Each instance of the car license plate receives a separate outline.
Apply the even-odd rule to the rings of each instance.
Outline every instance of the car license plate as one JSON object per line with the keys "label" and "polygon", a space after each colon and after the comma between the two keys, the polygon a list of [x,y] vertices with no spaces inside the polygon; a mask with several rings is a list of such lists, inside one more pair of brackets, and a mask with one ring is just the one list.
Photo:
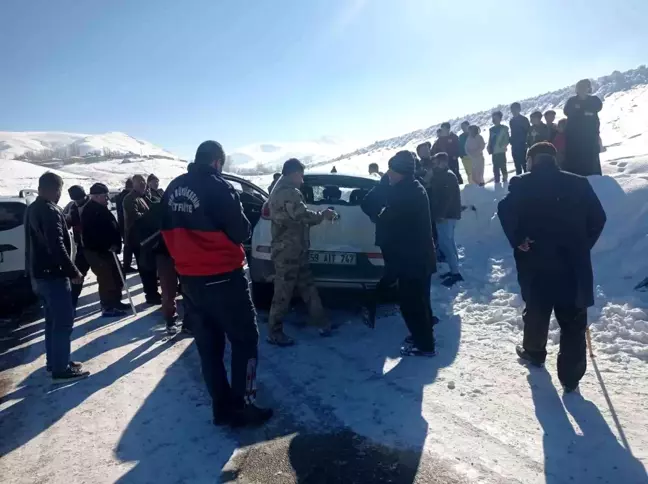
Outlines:
{"label": "car license plate", "polygon": [[309,251],[309,262],[312,264],[321,264],[344,265],[356,265],[356,253],[335,252]]}

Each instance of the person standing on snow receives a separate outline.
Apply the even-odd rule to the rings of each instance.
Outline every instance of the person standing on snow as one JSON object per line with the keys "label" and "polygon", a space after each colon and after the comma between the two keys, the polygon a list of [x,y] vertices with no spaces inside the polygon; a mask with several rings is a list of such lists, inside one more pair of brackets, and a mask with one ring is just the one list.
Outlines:
{"label": "person standing on snow", "polygon": [[113,255],[121,253],[122,240],[117,221],[108,208],[109,189],[105,184],[95,183],[90,190],[90,200],[83,209],[81,216],[82,239],[85,253],[91,268],[97,279],[102,313],[102,317],[118,317],[126,315],[130,306],[121,302],[123,283]]}
{"label": "person standing on snow", "polygon": [[[90,268],[84,252],[81,233],[81,220],[80,216],[84,208],[90,200],[85,191],[81,186],[75,185],[68,189],[68,193],[72,202],[66,215],[66,221],[73,231],[73,236],[76,247],[76,251],[74,263],[77,268],[83,276],[84,279]],[[76,309],[83,286],[83,279],[78,283],[72,283],[72,294],[73,306]]]}
{"label": "person standing on snow", "polygon": [[154,255],[143,243],[156,231],[150,213],[153,201],[147,195],[147,185],[145,179],[141,174],[132,176],[133,190],[124,197],[123,204],[125,232],[125,237],[135,256],[146,299],[147,304],[154,305],[162,304],[161,297],[158,291],[157,278]]}
{"label": "person standing on snow", "polygon": [[541,112],[535,110],[530,116],[531,123],[531,127],[527,139],[527,144],[528,148],[529,148],[540,142],[550,142],[550,131],[547,125],[542,122],[542,118],[543,116]]}
{"label": "person standing on snow", "polygon": [[510,127],[510,139],[512,154],[517,176],[526,172],[526,165],[527,139],[530,128],[529,120],[521,114],[521,107],[520,103],[516,102],[510,105],[512,117],[509,123]]}
{"label": "person standing on snow", "polygon": [[555,147],[557,151],[557,158],[559,166],[562,168],[564,162],[565,154],[566,141],[565,130],[567,122],[567,119],[562,119],[558,122],[556,127],[557,131],[552,143]]}
{"label": "person standing on snow", "polygon": [[[162,202],[162,235],[180,277],[188,311],[193,316],[191,328],[194,334],[201,362],[203,376],[212,399],[213,421],[214,425],[229,425],[235,427],[260,425],[272,418],[273,410],[258,408],[254,403],[256,392],[256,374],[258,354],[258,330],[248,282],[244,272],[245,258],[243,243],[251,237],[251,226],[243,211],[237,190],[221,176],[226,157],[222,146],[214,141],[205,141],[198,147],[194,162],[188,165],[188,172],[173,180],[167,189]],[[231,386],[228,380],[223,359],[227,339],[231,347]]]}
{"label": "person standing on snow", "polygon": [[548,141],[553,143],[555,137],[558,132],[557,126],[555,122],[556,116],[556,112],[553,110],[547,110],[544,114],[545,123],[548,129],[548,134],[549,136]]}
{"label": "person standing on snow", "polygon": [[115,198],[115,205],[117,216],[117,218],[124,244],[123,253],[123,273],[128,274],[137,272],[132,266],[133,256],[133,252],[125,235],[125,223],[123,205],[124,198],[133,190],[133,183],[131,178],[128,178],[125,182],[125,187]]}
{"label": "person standing on snow", "polygon": [[471,159],[473,183],[484,187],[484,170],[485,166],[484,151],[486,147],[486,143],[480,133],[480,128],[475,125],[469,126],[469,135],[465,144],[465,148],[467,155]]}
{"label": "person standing on snow", "polygon": [[[398,298],[402,315],[410,334],[401,348],[401,356],[435,356],[434,319],[430,302],[431,277],[436,271],[435,247],[433,242],[429,200],[425,189],[414,177],[416,165],[415,155],[408,151],[400,151],[390,159],[387,175],[390,185],[387,190],[382,184],[374,188],[367,197],[371,199],[371,192],[382,191],[385,205],[376,217],[376,232],[380,237],[380,246],[383,253],[385,265],[385,280],[398,281]],[[370,213],[375,214],[377,207],[373,207]]]}
{"label": "person standing on snow", "polygon": [[46,368],[51,374],[54,381],[72,381],[89,376],[90,372],[82,370],[82,363],[70,361],[71,343],[70,339],[74,322],[74,308],[72,303],[71,282],[77,284],[82,282],[83,276],[75,265],[71,258],[71,241],[64,215],[57,205],[61,196],[63,181],[61,177],[51,172],[46,172],[39,179],[37,199],[27,207],[25,215],[25,267],[32,281],[33,286],[45,309],[45,330]]}
{"label": "person standing on snow", "polygon": [[441,124],[440,130],[441,132],[439,137],[434,144],[431,151],[432,155],[443,152],[447,153],[449,157],[449,166],[457,178],[460,184],[464,183],[463,179],[460,173],[458,160],[460,155],[460,147],[459,138],[451,130],[451,126],[449,122],[445,122]]}
{"label": "person standing on snow", "polygon": [[281,177],[277,183],[268,201],[270,212],[272,237],[271,248],[271,257],[275,267],[274,294],[268,320],[269,328],[268,343],[282,347],[294,345],[294,340],[285,334],[283,328],[283,319],[289,311],[292,298],[296,288],[308,307],[311,322],[320,328],[320,336],[327,336],[331,335],[331,327],[326,317],[317,289],[314,284],[308,258],[311,226],[320,224],[325,220],[333,220],[337,214],[333,209],[327,209],[321,212],[311,211],[306,205],[301,190],[305,167],[298,159],[290,159],[284,163]]}
{"label": "person standing on snow", "polygon": [[442,284],[447,287],[451,287],[464,279],[459,272],[459,262],[455,239],[455,229],[457,221],[461,219],[461,203],[460,188],[455,175],[448,167],[449,156],[445,153],[440,153],[434,156],[433,170],[428,191],[430,206],[431,220],[436,224],[439,248],[444,255],[450,271],[442,276],[443,280]]}
{"label": "person standing on snow", "polygon": [[509,131],[507,126],[501,124],[503,117],[502,111],[497,111],[492,114],[492,119],[494,126],[490,128],[489,141],[487,147],[487,151],[492,156],[493,170],[495,183],[499,184],[501,179],[506,184],[508,180],[508,174],[506,153],[509,142]]}
{"label": "person standing on snow", "polygon": [[557,164],[555,147],[546,141],[530,148],[527,160],[530,173],[512,179],[507,196],[499,203],[498,212],[501,224],[514,252],[522,298],[526,305],[523,315],[524,325],[523,345],[516,347],[517,355],[524,361],[536,366],[542,366],[546,358],[546,347],[551,315],[553,311],[561,330],[558,364],[558,377],[566,392],[575,391],[586,370],[586,348],[587,308],[594,304],[593,275],[590,253],[604,228],[606,216],[599,200],[587,179],[569,173],[561,172]]}
{"label": "person standing on snow", "polygon": [[592,95],[592,84],[587,78],[578,82],[576,86],[576,96],[570,98],[565,105],[564,112],[568,119],[565,132],[566,138],[565,161],[563,167],[565,171],[584,176],[601,175],[600,155],[601,147],[599,134],[600,124],[598,113],[602,110],[603,105],[601,99]]}
{"label": "person standing on snow", "polygon": [[462,132],[459,136],[459,155],[467,175],[468,183],[474,183],[473,174],[473,170],[472,161],[471,157],[467,154],[465,146],[467,140],[469,136],[469,131],[470,123],[467,121],[463,121],[461,125]]}

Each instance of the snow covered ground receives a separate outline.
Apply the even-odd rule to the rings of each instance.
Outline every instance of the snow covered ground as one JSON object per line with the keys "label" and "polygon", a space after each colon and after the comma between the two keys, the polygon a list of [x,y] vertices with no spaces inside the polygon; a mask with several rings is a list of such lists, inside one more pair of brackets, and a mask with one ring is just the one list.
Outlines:
{"label": "snow covered ground", "polygon": [[[519,366],[513,348],[521,339],[521,302],[512,255],[495,214],[497,202],[506,192],[493,186],[463,188],[462,203],[471,207],[458,226],[458,235],[465,283],[449,291],[434,280],[431,303],[442,322],[437,326],[439,356],[429,360],[399,358],[398,349],[406,330],[396,309],[385,305],[375,331],[363,326],[353,294],[331,296],[330,316],[342,326],[334,338],[321,340],[314,330],[289,328],[300,344],[281,350],[264,344],[265,315],[261,314],[260,401],[277,409],[277,416],[266,428],[233,433],[210,426],[208,401],[192,339],[179,337],[167,342],[162,335],[159,312],[144,307],[141,287],[133,276],[141,316],[117,321],[98,319],[95,282],[89,279],[73,338],[74,359],[85,361],[93,377],[66,387],[53,387],[44,372],[43,322],[39,319],[8,334],[9,339],[0,346],[0,442],[0,477],[8,483],[47,482],[231,482],[308,483],[331,482],[458,483],[648,483],[648,295],[632,289],[648,272],[648,85],[635,75],[620,78],[614,75],[599,88],[607,96],[602,114],[603,176],[590,179],[608,214],[608,224],[594,251],[596,302],[589,312],[595,356],[581,385],[581,395],[562,396],[554,367],[559,334],[553,322],[546,371]],[[412,149],[428,131],[387,141],[330,163],[316,163],[316,170],[363,173],[373,160],[385,169],[388,158],[399,149]],[[119,186],[129,167],[115,161],[60,166],[67,184],[108,178]],[[0,194],[13,194],[35,180],[45,168],[17,161],[0,160]],[[167,178],[184,169],[182,161],[139,159],[132,168]],[[569,91],[540,96],[524,108],[559,106]],[[269,184],[268,176],[254,178],[262,188]],[[488,119],[480,113],[473,120]]]}

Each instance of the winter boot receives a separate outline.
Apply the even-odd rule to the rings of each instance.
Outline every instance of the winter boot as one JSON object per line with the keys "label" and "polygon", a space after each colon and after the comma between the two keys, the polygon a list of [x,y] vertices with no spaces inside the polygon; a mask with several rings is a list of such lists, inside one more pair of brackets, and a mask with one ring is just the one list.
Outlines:
{"label": "winter boot", "polygon": [[90,371],[85,371],[80,368],[74,368],[68,365],[68,368],[62,372],[56,373],[52,373],[52,378],[54,382],[70,382],[86,378],[90,375]]}
{"label": "winter boot", "polygon": [[[81,362],[74,361],[70,361],[69,363],[69,367],[73,369],[78,369],[78,370],[82,369],[83,365]],[[47,372],[50,373],[52,372],[52,368],[49,366],[47,366],[46,369]]]}
{"label": "winter boot", "polygon": [[126,311],[120,310],[116,308],[105,308],[103,309],[102,310],[102,317],[107,318],[114,318],[126,316]]}
{"label": "winter boot", "polygon": [[262,408],[250,403],[239,409],[232,409],[228,419],[229,426],[236,428],[243,427],[256,427],[265,424],[273,415],[273,410]]}
{"label": "winter boot", "polygon": [[516,352],[519,358],[525,362],[530,364],[536,367],[540,368],[544,367],[544,362],[541,361],[529,354],[522,346],[518,345],[516,348]]}
{"label": "winter boot", "polygon": [[116,304],[115,305],[115,309],[128,312],[131,311],[131,307],[129,304],[125,304],[125,303],[120,302]]}
{"label": "winter boot", "polygon": [[563,390],[565,394],[572,394],[570,393],[580,394],[579,384],[577,384],[574,386],[570,386],[563,384]]}
{"label": "winter boot", "polygon": [[402,346],[400,352],[401,356],[413,356],[428,357],[432,357],[436,356],[435,350],[425,351],[418,349],[415,345],[411,344],[412,345],[406,345]]}
{"label": "winter boot", "polygon": [[276,333],[272,333],[268,335],[267,339],[267,343],[281,347],[287,347],[295,344],[295,340],[288,336],[282,331]]}

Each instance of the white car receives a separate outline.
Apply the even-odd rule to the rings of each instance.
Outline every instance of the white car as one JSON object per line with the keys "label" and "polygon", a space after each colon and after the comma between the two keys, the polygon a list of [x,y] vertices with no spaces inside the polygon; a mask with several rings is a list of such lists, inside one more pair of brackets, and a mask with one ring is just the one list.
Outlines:
{"label": "white car", "polygon": [[[316,285],[320,287],[361,289],[374,287],[382,276],[384,263],[381,251],[375,244],[375,225],[361,210],[360,204],[366,194],[380,182],[376,178],[338,174],[305,174],[302,192],[309,209],[320,211],[331,207],[339,214],[339,218],[333,222],[325,221],[311,228],[309,257]],[[274,271],[270,250],[271,240],[271,226],[268,207],[263,205],[269,196],[266,192],[243,179],[230,175],[224,175],[242,194],[241,200],[246,214],[254,226],[252,238],[246,249],[253,295],[256,304],[267,305],[271,293]]]}
{"label": "white car", "polygon": [[0,308],[8,309],[21,307],[32,302],[35,298],[31,287],[31,283],[25,272],[25,236],[24,217],[27,206],[35,200],[35,195],[33,191],[24,190],[16,197],[0,197]]}

